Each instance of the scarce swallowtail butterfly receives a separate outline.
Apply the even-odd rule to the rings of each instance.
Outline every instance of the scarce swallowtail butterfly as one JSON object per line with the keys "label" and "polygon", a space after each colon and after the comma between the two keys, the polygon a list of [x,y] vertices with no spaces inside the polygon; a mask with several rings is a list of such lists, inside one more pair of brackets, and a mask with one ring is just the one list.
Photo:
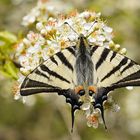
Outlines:
{"label": "scarce swallowtail butterfly", "polygon": [[137,63],[130,59],[126,57],[107,48],[96,46],[91,45],[87,42],[87,38],[83,34],[79,34],[78,41],[76,46],[72,46],[68,47],[52,56],[42,63],[31,72],[24,80],[22,84],[20,89],[20,93],[22,96],[26,96],[34,94],[43,93],[58,93],[58,95],[62,95],[66,97],[66,102],[71,104],[72,124],[72,129],[74,124],[74,114],[76,110],[80,110],[83,103],[89,102],[89,98],[94,99],[90,102],[94,109],[99,109],[105,126],[106,128],[104,117],[104,111],[103,104],[108,98],[108,93],[113,90],[119,88],[130,86],[140,86],[140,67]]}

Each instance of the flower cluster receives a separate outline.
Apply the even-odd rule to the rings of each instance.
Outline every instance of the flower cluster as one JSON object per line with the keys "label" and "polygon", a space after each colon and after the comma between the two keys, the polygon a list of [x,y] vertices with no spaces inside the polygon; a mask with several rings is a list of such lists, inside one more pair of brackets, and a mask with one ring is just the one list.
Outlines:
{"label": "flower cluster", "polygon": [[[94,46],[96,45],[109,48],[122,54],[126,54],[126,50],[125,48],[121,48],[119,44],[115,44],[112,39],[113,37],[113,30],[105,24],[105,22],[101,20],[100,15],[101,17],[101,13],[97,13],[88,11],[85,11],[81,13],[74,11],[67,15],[63,16],[58,16],[58,18],[54,17],[48,17],[48,16],[36,23],[36,26],[37,32],[30,31],[27,35],[18,45],[16,51],[17,51],[16,55],[17,59],[21,65],[20,71],[22,75],[19,81],[20,83],[21,84],[25,76],[27,75],[36,67],[43,61],[47,59],[49,56],[53,55],[57,52],[60,51],[69,46],[76,45],[76,44],[78,40],[78,36],[81,34],[85,35],[87,38],[88,43]],[[96,128],[97,128],[99,123],[102,123],[101,114],[99,110],[98,109],[94,109],[92,104],[90,103],[86,103],[80,108],[85,111],[88,126],[92,126]],[[107,101],[104,105],[104,108],[110,108],[114,110],[114,111],[118,111],[119,110],[119,106],[115,104],[113,100],[109,97]],[[36,13],[35,11],[28,15],[28,17],[34,17],[32,24],[36,19],[38,16],[39,18],[39,14],[35,17],[35,15],[33,16],[32,13]],[[38,10],[38,8],[35,9]],[[27,20],[26,23],[28,23]]]}
{"label": "flower cluster", "polygon": [[119,53],[125,54],[126,52],[126,48],[120,49],[120,45],[116,44],[112,41],[113,34],[112,32],[112,28],[108,27],[100,18],[101,13],[98,13],[86,11],[80,14],[74,11],[74,12],[69,14],[68,16],[64,18],[63,16],[58,19],[50,17],[45,23],[43,22],[37,22],[36,27],[36,29],[39,31],[36,33],[32,31],[28,33],[26,38],[24,38],[18,46],[16,55],[22,67],[21,69],[20,69],[23,74],[26,75],[34,69],[37,65],[41,63],[42,60],[46,60],[48,57],[61,50],[67,47],[72,45],[76,45],[76,43],[78,39],[78,35],[80,34],[84,34],[85,36],[89,36],[87,39],[89,44],[94,45],[92,46],[96,45],[104,47],[110,47],[110,48],[121,52]]}
{"label": "flower cluster", "polygon": [[30,14],[29,12],[26,16],[23,17],[22,25],[27,26],[34,24],[37,22],[46,22],[46,21],[49,17],[53,17],[56,18],[59,14],[64,13],[65,13],[69,10],[67,9],[72,9],[72,6],[68,4],[66,5],[66,3],[65,3],[66,6],[62,6],[65,4],[62,1],[52,0],[54,1],[44,0],[39,0],[36,6],[36,8],[35,6],[32,10],[31,8]]}

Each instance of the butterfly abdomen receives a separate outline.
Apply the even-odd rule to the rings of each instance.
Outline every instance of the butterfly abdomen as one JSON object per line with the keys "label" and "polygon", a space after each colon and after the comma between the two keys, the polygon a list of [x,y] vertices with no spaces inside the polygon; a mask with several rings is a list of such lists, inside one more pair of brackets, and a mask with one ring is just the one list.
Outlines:
{"label": "butterfly abdomen", "polygon": [[77,85],[83,85],[84,83],[88,86],[93,85],[93,62],[92,62],[90,53],[89,48],[90,50],[88,43],[87,45],[86,40],[82,35],[79,40],[79,42],[77,48],[78,48],[76,56],[76,60],[75,65],[77,80]]}

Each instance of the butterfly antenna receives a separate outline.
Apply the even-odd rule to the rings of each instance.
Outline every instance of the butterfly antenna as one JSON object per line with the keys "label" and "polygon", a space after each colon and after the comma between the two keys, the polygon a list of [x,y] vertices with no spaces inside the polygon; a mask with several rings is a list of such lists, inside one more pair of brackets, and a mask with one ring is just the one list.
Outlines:
{"label": "butterfly antenna", "polygon": [[88,33],[92,28],[92,27],[99,21],[95,20],[88,31],[87,32],[88,35],[85,37],[87,38],[95,31],[92,31],[92,32],[88,34]]}
{"label": "butterfly antenna", "polygon": [[79,37],[79,35],[68,22],[64,22],[64,24],[67,24],[70,28],[71,30],[72,28],[73,32],[75,32]]}

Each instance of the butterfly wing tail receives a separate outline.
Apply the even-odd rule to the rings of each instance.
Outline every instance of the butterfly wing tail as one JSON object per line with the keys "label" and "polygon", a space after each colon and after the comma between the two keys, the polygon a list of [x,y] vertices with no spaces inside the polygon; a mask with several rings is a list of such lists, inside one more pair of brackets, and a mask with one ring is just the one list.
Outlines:
{"label": "butterfly wing tail", "polygon": [[71,132],[73,132],[74,122],[75,116],[75,112],[76,110],[80,110],[80,106],[84,103],[80,102],[79,101],[79,95],[75,94],[74,90],[69,89],[67,90],[63,90],[63,92],[60,92],[59,95],[62,95],[66,97],[66,102],[70,104],[71,104],[71,110],[72,124]]}

